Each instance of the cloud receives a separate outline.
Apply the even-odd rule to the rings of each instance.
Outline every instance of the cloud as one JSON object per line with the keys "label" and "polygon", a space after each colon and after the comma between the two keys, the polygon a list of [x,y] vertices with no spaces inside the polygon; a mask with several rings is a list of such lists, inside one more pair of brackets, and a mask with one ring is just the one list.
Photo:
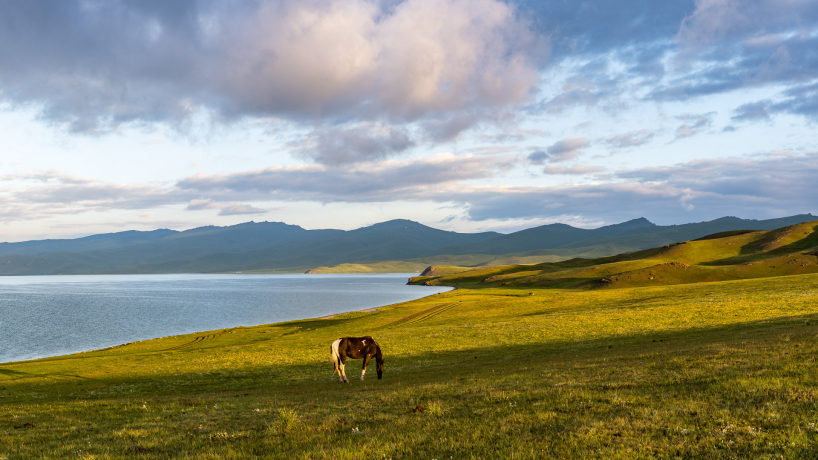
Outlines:
{"label": "cloud", "polygon": [[0,2],[0,17],[13,18],[14,27],[0,27],[0,98],[13,107],[34,106],[44,120],[69,127],[71,132],[95,134],[107,132],[124,123],[167,123],[180,127],[203,109],[225,123],[243,118],[279,117],[309,125],[320,119],[336,123],[387,120],[395,124],[417,123],[432,138],[444,138],[526,101],[539,82],[537,64],[545,43],[511,5],[497,0],[406,0],[398,3],[357,0],[326,0],[151,2],[59,0],[36,5],[25,2]]}
{"label": "cloud", "polygon": [[[818,3],[800,0],[733,0],[609,1],[550,2],[483,0],[405,0],[401,1],[331,0],[262,0],[167,2],[52,0],[33,5],[28,2],[0,2],[0,17],[14,18],[15,27],[0,28],[0,99],[11,107],[35,108],[42,119],[79,133],[104,134],[125,123],[166,123],[189,130],[197,114],[206,113],[225,124],[245,118],[284,120],[302,128],[321,126],[329,131],[358,132],[382,147],[363,148],[358,158],[398,155],[405,151],[392,145],[400,135],[364,133],[361,123],[393,128],[407,137],[405,145],[435,144],[458,138],[465,131],[514,117],[522,106],[529,113],[559,113],[579,106],[598,107],[614,115],[637,102],[680,101],[773,84],[788,89],[818,79],[817,36],[811,30],[818,21]],[[814,118],[816,104],[793,100],[771,109]],[[325,158],[321,152],[312,152],[307,158]]]}
{"label": "cloud", "polygon": [[590,144],[586,138],[580,137],[569,137],[558,141],[549,147],[547,148],[548,160],[552,162],[561,162],[573,159],[581,153],[580,150],[589,146]]}
{"label": "cloud", "polygon": [[[568,137],[554,143],[545,150],[536,150],[528,154],[527,159],[530,163],[537,165],[543,164],[547,162],[556,163],[567,161],[576,157],[581,153],[580,149],[587,148],[590,144],[586,138],[578,137]],[[550,170],[555,171],[560,168],[553,168]],[[563,171],[568,169],[562,168]]]}
{"label": "cloud", "polygon": [[561,167],[553,165],[547,165],[544,169],[544,174],[555,175],[582,175],[603,172],[607,169],[602,167],[586,166],[581,165],[569,167]]}
{"label": "cloud", "polygon": [[221,209],[218,215],[221,216],[244,215],[251,214],[263,214],[268,212],[267,210],[254,207],[252,205],[248,205],[239,203],[233,203]]}
{"label": "cloud", "polygon": [[700,50],[707,46],[719,41],[729,32],[738,25],[748,21],[745,10],[739,0],[697,0],[694,12],[683,21],[676,38],[693,50]]}
{"label": "cloud", "polygon": [[530,153],[527,157],[530,163],[537,164],[542,164],[551,157],[550,155],[544,151],[540,150],[537,150]]}
{"label": "cloud", "polygon": [[581,2],[546,2],[533,0],[524,2],[523,10],[536,19],[537,31],[551,35],[552,55],[559,60],[565,56],[605,54],[613,50],[630,49],[639,53],[646,43],[654,43],[666,40],[677,32],[680,23],[691,10],[690,1],[670,1],[658,2],[650,0],[633,0],[626,2],[612,2],[604,0],[588,0]]}
{"label": "cloud", "polygon": [[730,119],[737,121],[760,120],[770,120],[770,107],[773,103],[769,100],[755,102],[744,104],[735,109],[734,114]]}
{"label": "cloud", "polygon": [[544,136],[549,134],[548,132],[540,129],[525,129],[517,128],[512,130],[506,131],[496,134],[482,134],[477,136],[479,140],[495,143],[517,142],[521,142],[533,136]]}
{"label": "cloud", "polygon": [[379,163],[358,164],[343,168],[332,168],[320,165],[277,166],[241,173],[191,176],[177,182],[177,189],[199,195],[215,195],[252,197],[255,201],[268,200],[283,200],[292,201],[307,200],[330,202],[415,200],[447,185],[469,180],[490,178],[513,167],[513,159],[508,157],[492,156],[453,155],[448,153],[405,161],[390,160]]}
{"label": "cloud", "polygon": [[185,178],[172,185],[142,185],[120,184],[91,179],[75,180],[58,172],[39,173],[35,172],[2,177],[8,186],[0,187],[0,216],[7,221],[32,220],[51,216],[120,210],[152,210],[167,206],[182,206],[189,211],[220,208],[219,203],[232,203],[222,207],[220,215],[262,212],[266,210],[242,204],[242,202],[271,202],[314,201],[326,203],[341,202],[381,202],[435,200],[460,187],[466,181],[492,178],[511,170],[518,160],[512,155],[454,155],[446,153],[433,156],[402,161],[388,160],[378,163],[364,163],[329,167],[318,164],[290,166],[275,166],[259,170],[228,174],[198,175]]}
{"label": "cloud", "polygon": [[211,199],[194,199],[189,202],[185,209],[185,210],[190,211],[203,210],[210,209],[214,209],[219,207],[219,205]]}
{"label": "cloud", "polygon": [[349,127],[337,127],[321,129],[314,132],[294,149],[297,154],[307,157],[318,163],[333,165],[382,160],[410,149],[416,145],[406,130],[394,127],[376,126]]}
{"label": "cloud", "polygon": [[814,22],[818,15],[818,5],[810,1],[792,0],[695,0],[696,9],[683,20],[675,38],[690,52],[702,52],[711,47],[729,45],[739,43],[750,49],[774,49],[786,41],[786,32]]}
{"label": "cloud", "polygon": [[700,160],[674,166],[641,169],[618,173],[618,177],[641,182],[661,183],[681,189],[689,189],[693,195],[706,199],[701,205],[711,208],[728,209],[731,204],[740,207],[751,205],[766,207],[768,212],[774,210],[776,206],[791,210],[799,208],[804,212],[814,208],[807,197],[818,191],[818,185],[813,185],[809,178],[818,172],[818,154],[808,154],[801,156],[773,156],[758,160],[735,158],[711,160]]}
{"label": "cloud", "polygon": [[712,126],[713,121],[713,117],[715,113],[711,112],[712,113],[700,114],[697,115],[691,114],[682,115],[675,118],[688,122],[677,127],[675,134],[675,140],[691,137],[700,133],[706,129]]}
{"label": "cloud", "polygon": [[[602,182],[557,186],[478,184],[480,179],[497,178],[509,171],[518,159],[513,157],[440,154],[433,157],[329,167],[322,165],[277,166],[254,171],[187,177],[170,186],[138,186],[97,181],[73,183],[27,179],[29,185],[0,188],[0,216],[7,221],[31,220],[53,216],[115,210],[151,210],[172,205],[210,208],[212,203],[224,203],[220,215],[265,212],[261,208],[244,204],[307,201],[330,203],[373,203],[412,202],[435,203],[460,209],[457,214],[468,220],[493,222],[520,219],[545,219],[568,215],[587,216],[611,222],[642,216],[673,223],[716,218],[726,215],[769,217],[817,211],[813,197],[818,195],[818,153],[774,152],[770,155],[695,161],[669,166],[631,169],[608,173]],[[554,174],[586,174],[594,172],[585,166],[559,167],[548,166]]]}
{"label": "cloud", "polygon": [[606,143],[616,148],[625,148],[638,146],[648,142],[655,136],[655,131],[646,129],[641,129],[643,130],[632,131],[616,136],[605,139],[605,143]]}
{"label": "cloud", "polygon": [[784,92],[786,99],[771,106],[769,110],[774,113],[786,113],[802,115],[813,120],[818,120],[818,83],[812,83],[812,84],[796,86],[789,89]]}
{"label": "cloud", "polygon": [[147,138],[142,140],[142,144],[152,145],[169,144],[174,142],[170,139],[165,137],[156,137],[154,138]]}
{"label": "cloud", "polygon": [[[495,177],[507,170],[507,163],[495,157],[476,157],[445,154],[434,158],[403,161],[389,161],[376,165],[359,166],[342,171],[317,165],[282,167],[230,175],[196,176],[180,181],[179,187],[192,193],[240,193],[259,201],[272,199],[296,201],[306,199],[328,202],[362,202],[425,201],[456,204],[462,207],[467,218],[476,221],[552,217],[566,214],[592,216],[611,222],[643,215],[655,216],[673,222],[715,218],[728,215],[776,216],[815,211],[813,196],[818,195],[818,184],[814,179],[818,173],[818,154],[701,160],[664,167],[631,169],[613,173],[610,181],[566,186],[524,186],[476,185],[472,179]],[[593,173],[586,166],[553,169],[553,173]]]}
{"label": "cloud", "polygon": [[24,173],[12,174],[8,174],[4,176],[0,176],[0,180],[9,181],[27,180],[44,183],[77,184],[86,184],[94,182],[93,179],[74,176],[57,171],[48,171],[35,170]]}
{"label": "cloud", "polygon": [[761,160],[736,158],[697,161],[666,167],[633,169],[616,173],[614,182],[540,187],[474,187],[450,198],[470,204],[466,211],[471,220],[543,218],[568,214],[579,216],[593,216],[611,223],[641,216],[670,223],[676,223],[712,219],[728,215],[739,215],[771,218],[816,211],[816,206],[812,197],[818,195],[818,183],[814,179],[818,173],[818,153],[792,157],[767,157]]}

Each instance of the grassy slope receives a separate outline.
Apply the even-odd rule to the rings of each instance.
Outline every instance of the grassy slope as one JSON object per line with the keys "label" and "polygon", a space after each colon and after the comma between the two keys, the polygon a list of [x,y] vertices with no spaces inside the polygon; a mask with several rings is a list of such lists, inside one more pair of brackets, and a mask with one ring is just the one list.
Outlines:
{"label": "grassy slope", "polygon": [[491,267],[442,276],[413,278],[413,282],[465,286],[493,286],[563,288],[618,288],[708,282],[814,273],[818,273],[818,222],[810,222],[765,232],[752,232],[718,238],[709,238],[626,254],[590,260],[578,259],[555,263]]}
{"label": "grassy slope", "polygon": [[[500,280],[481,283],[483,274],[464,272],[449,279],[475,286],[366,313],[165,338],[92,352],[28,362],[0,364],[0,458],[399,458],[629,458],[812,458],[818,445],[815,411],[818,400],[818,273],[710,283],[571,289],[528,284],[500,286]],[[645,256],[721,261],[736,257],[774,258],[796,246],[807,247],[812,236],[790,230],[672,246],[607,262],[637,267]],[[338,336],[372,334],[380,341],[387,358],[384,380],[376,381],[372,370],[366,381],[343,386],[333,379],[327,357],[329,343]],[[606,271],[596,261],[574,261],[568,269]],[[521,274],[525,267],[507,267],[489,276]],[[353,378],[360,360],[346,367]],[[557,273],[566,267],[537,268]]]}

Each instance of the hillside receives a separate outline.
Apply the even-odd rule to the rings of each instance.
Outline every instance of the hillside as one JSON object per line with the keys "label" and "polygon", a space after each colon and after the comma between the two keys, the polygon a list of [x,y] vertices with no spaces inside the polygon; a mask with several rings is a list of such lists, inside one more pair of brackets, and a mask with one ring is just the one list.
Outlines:
{"label": "hillside", "polygon": [[564,262],[479,268],[454,274],[428,277],[415,277],[410,282],[422,284],[438,284],[460,286],[499,286],[524,289],[532,287],[549,288],[609,289],[697,283],[818,273],[818,220],[769,231],[724,232],[690,241],[677,243],[633,253],[594,259],[572,259]]}

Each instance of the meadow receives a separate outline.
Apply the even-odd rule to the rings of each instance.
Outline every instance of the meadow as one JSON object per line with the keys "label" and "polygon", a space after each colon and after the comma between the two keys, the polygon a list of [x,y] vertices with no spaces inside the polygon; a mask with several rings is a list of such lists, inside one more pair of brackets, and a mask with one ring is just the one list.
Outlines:
{"label": "meadow", "polygon": [[[295,458],[391,459],[596,458],[814,458],[818,449],[818,273],[775,275],[766,261],[795,254],[804,259],[813,235],[799,228],[798,233],[731,235],[620,258],[553,265],[504,267],[437,275],[415,281],[457,285],[457,290],[402,304],[326,318],[168,337],[91,352],[25,362],[0,364],[0,459],[59,458],[188,458],[192,459]],[[346,365],[351,384],[340,384],[329,361],[329,343],[345,335],[373,335],[381,345],[387,361],[383,380],[377,380],[371,368],[364,382],[357,379],[360,360]],[[631,271],[666,263],[668,251],[683,246],[689,267],[768,267],[745,278],[701,281],[703,275],[630,279],[631,284],[593,281]]]}

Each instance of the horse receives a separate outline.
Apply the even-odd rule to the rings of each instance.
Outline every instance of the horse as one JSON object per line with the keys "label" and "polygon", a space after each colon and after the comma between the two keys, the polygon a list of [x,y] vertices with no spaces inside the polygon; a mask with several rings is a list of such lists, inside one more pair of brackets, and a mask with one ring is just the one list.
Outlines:
{"label": "horse", "polygon": [[376,368],[378,379],[382,378],[384,366],[384,359],[380,348],[376,341],[370,336],[363,337],[345,337],[335,340],[331,345],[331,356],[334,366],[334,373],[339,375],[341,383],[350,383],[345,374],[345,363],[347,358],[356,359],[363,359],[363,367],[360,379],[363,381],[369,362],[374,356],[377,364]]}

